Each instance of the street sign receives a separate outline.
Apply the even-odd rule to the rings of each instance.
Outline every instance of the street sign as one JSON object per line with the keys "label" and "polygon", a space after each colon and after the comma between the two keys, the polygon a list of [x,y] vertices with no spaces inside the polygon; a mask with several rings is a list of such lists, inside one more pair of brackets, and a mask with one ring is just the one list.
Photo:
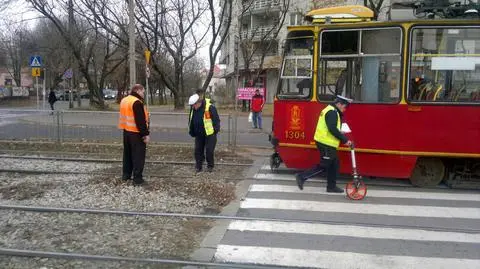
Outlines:
{"label": "street sign", "polygon": [[39,77],[41,73],[41,68],[32,68],[32,76],[35,77]]}
{"label": "street sign", "polygon": [[67,70],[66,70],[64,74],[63,75],[64,78],[67,79],[71,79],[73,76],[73,72],[71,68]]}
{"label": "street sign", "polygon": [[148,66],[146,66],[146,77],[149,78],[150,78],[150,70]]}
{"label": "street sign", "polygon": [[30,67],[41,67],[42,65],[42,60],[40,56],[31,56],[30,61]]}

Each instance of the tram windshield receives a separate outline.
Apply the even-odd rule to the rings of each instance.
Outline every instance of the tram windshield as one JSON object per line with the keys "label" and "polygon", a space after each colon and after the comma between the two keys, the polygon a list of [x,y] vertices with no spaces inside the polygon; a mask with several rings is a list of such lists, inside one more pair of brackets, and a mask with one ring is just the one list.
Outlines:
{"label": "tram windshield", "polygon": [[356,102],[371,103],[395,103],[400,101],[401,54],[402,33],[400,27],[390,27],[388,28],[348,29],[336,30],[325,30],[320,33],[321,42],[318,77],[319,82],[318,89],[318,100],[323,101],[332,101],[336,95],[342,95],[351,98]]}
{"label": "tram windshield", "polygon": [[312,83],[313,39],[313,31],[294,31],[289,33],[285,43],[284,59],[281,71],[277,97],[283,99],[305,99],[311,96]]}
{"label": "tram windshield", "polygon": [[430,102],[453,103],[480,102],[480,28],[463,28],[417,27],[412,30],[411,35],[410,80],[408,96],[410,102]]}

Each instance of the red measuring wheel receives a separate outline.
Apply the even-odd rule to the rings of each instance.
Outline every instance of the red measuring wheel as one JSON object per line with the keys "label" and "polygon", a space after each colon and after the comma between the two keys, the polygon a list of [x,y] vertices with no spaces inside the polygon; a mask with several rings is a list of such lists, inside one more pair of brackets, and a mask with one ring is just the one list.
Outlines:
{"label": "red measuring wheel", "polygon": [[355,181],[355,180],[346,184],[345,190],[347,197],[353,200],[363,200],[367,193],[367,187],[363,181],[359,180]]}

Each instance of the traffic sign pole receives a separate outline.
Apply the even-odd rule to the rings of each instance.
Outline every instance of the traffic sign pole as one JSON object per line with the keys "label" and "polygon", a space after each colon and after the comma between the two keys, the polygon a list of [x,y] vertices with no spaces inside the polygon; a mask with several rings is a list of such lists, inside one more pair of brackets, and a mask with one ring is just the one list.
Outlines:
{"label": "traffic sign pole", "polygon": [[46,108],[45,106],[46,92],[46,68],[44,68],[43,84],[43,110],[47,109]]}
{"label": "traffic sign pole", "polygon": [[40,109],[39,104],[39,91],[38,80],[38,76],[36,76],[36,95],[37,103],[36,101],[37,105],[37,110]]}

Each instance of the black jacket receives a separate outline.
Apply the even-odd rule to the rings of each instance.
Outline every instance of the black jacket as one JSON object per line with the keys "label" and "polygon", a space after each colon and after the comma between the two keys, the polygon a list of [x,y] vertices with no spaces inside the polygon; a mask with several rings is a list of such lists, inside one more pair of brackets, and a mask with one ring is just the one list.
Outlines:
{"label": "black jacket", "polygon": [[56,96],[54,91],[50,91],[48,99],[48,102],[51,104],[55,103],[57,100]]}
{"label": "black jacket", "polygon": [[149,135],[149,129],[147,126],[147,124],[144,111],[144,107],[143,98],[139,95],[136,93],[132,93],[131,95],[136,97],[141,100],[139,100],[135,101],[133,105],[133,111],[136,125],[140,132],[139,133],[141,137],[143,137]]}
{"label": "black jacket", "polygon": [[[189,133],[192,137],[201,136],[206,136],[203,119],[206,103],[203,99],[201,107],[197,110],[191,108],[189,117],[193,110],[193,114],[191,120],[189,118]],[[220,130],[220,119],[215,106],[211,103],[209,110],[211,117],[214,130],[214,134],[217,134]]]}
{"label": "black jacket", "polygon": [[332,105],[336,110],[337,111],[331,110],[325,115],[325,118],[326,124],[330,133],[334,136],[341,141],[342,144],[345,144],[348,140],[348,139],[345,135],[341,133],[339,129],[337,129],[337,123],[338,117],[336,112],[338,112],[338,115],[340,115],[340,122],[342,122],[343,113],[333,104]]}

